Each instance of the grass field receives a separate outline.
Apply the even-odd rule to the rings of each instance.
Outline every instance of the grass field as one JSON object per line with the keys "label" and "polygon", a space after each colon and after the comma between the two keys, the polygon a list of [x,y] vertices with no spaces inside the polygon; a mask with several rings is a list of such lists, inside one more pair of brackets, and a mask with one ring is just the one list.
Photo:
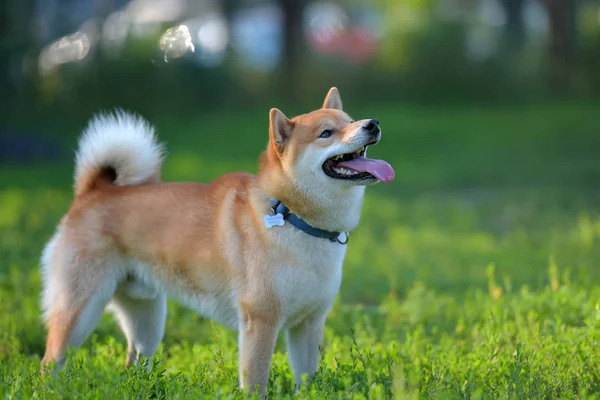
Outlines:
{"label": "grass field", "polygon": [[[567,399],[600,398],[600,160],[600,118],[597,104],[561,104],[487,109],[470,107],[422,108],[399,105],[353,109],[348,99],[349,111],[355,118],[374,117],[382,121],[383,141],[368,154],[386,159],[396,168],[396,181],[369,189],[360,228],[351,235],[340,296],[328,319],[321,366],[313,384],[303,389],[298,398],[563,398]],[[39,254],[71,199],[72,149],[81,121],[57,119],[25,123],[43,128],[44,133],[57,134],[67,150],[59,163],[24,167],[1,166],[0,186],[0,396],[11,399],[54,399],[187,398],[244,397],[237,387],[237,360],[236,335],[170,302],[165,340],[150,376],[138,368],[124,372],[125,341],[112,317],[106,315],[90,340],[72,358],[57,378],[41,378],[38,373],[45,335],[39,312]],[[170,151],[164,174],[166,180],[208,181],[222,173],[235,170],[256,171],[256,157],[266,142],[266,110],[204,115],[183,121],[165,116],[151,117]],[[295,395],[282,340],[274,357],[269,392],[276,399]]]}

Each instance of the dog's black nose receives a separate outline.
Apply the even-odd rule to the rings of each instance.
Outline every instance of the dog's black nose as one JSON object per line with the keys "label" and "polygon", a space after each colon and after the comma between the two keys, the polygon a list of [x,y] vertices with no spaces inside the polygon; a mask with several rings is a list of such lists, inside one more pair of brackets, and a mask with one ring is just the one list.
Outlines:
{"label": "dog's black nose", "polygon": [[363,124],[363,128],[369,133],[373,135],[379,134],[380,130],[379,126],[379,121],[375,119],[370,119]]}

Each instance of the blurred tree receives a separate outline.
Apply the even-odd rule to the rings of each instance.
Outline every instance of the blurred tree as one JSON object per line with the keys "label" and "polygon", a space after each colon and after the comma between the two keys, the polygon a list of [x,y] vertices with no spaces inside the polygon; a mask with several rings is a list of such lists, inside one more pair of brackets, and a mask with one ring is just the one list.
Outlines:
{"label": "blurred tree", "polygon": [[523,45],[525,37],[523,11],[525,3],[525,0],[500,0],[506,15],[506,24],[504,25],[505,33],[505,40],[507,47],[511,50],[518,49]]}
{"label": "blurred tree", "polygon": [[232,33],[233,19],[235,11],[239,6],[239,0],[222,0],[221,5],[223,14],[227,22],[228,36],[229,38],[233,37]]}
{"label": "blurred tree", "polygon": [[20,98],[28,93],[27,79],[23,79],[24,71],[24,62],[28,51],[32,46],[34,42],[34,38],[31,28],[33,24],[34,12],[35,8],[33,0],[0,0],[0,91],[3,95],[3,99],[10,99],[13,101]]}
{"label": "blurred tree", "polygon": [[552,83],[554,88],[562,92],[568,89],[571,83],[570,80],[574,59],[574,49],[576,33],[575,12],[575,0],[540,0],[547,10],[550,22],[550,32],[548,54],[549,59]]}
{"label": "blurred tree", "polygon": [[8,2],[7,0],[0,0],[0,93],[6,93],[10,86],[9,73],[9,66],[10,62],[9,51],[9,19],[10,21]]}
{"label": "blurred tree", "polygon": [[293,99],[298,99],[301,94],[301,82],[300,75],[302,59],[303,59],[305,41],[303,37],[303,13],[308,0],[279,0],[278,3],[283,15],[283,26],[284,32],[283,36],[282,78],[284,87],[288,88]]}

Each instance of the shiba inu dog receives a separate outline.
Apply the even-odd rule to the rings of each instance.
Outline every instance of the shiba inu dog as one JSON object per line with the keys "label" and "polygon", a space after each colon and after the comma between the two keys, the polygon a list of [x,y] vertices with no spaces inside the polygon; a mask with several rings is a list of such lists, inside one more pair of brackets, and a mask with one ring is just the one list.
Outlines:
{"label": "shiba inu dog", "polygon": [[95,117],[83,133],[77,152],[73,203],[44,250],[41,260],[44,282],[42,303],[48,328],[46,351],[41,369],[54,362],[58,371],[64,365],[66,348],[78,348],[90,334],[107,307],[113,311],[128,341],[127,367],[137,362],[140,356],[153,357],[164,335],[167,294],[207,317],[239,332],[240,378],[241,387],[265,393],[277,333],[285,331],[290,362],[298,385],[317,371],[325,319],[339,290],[348,235],[359,223],[365,187],[381,181],[388,182],[394,178],[393,168],[385,161],[366,158],[367,147],[378,143],[382,133],[375,119],[353,121],[343,110],[338,89],[331,88],[321,109],[289,119],[279,109],[270,109],[269,142],[260,159],[258,176],[239,172],[225,175],[209,184],[185,183],[163,183],[160,178],[163,148],[157,141],[153,128],[141,118],[123,112]]}

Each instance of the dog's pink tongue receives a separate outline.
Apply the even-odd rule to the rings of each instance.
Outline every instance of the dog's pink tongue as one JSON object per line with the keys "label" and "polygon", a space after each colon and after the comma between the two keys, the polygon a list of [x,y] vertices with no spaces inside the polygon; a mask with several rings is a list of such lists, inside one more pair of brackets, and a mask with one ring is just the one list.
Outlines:
{"label": "dog's pink tongue", "polygon": [[395,173],[392,167],[386,161],[361,157],[357,157],[348,161],[343,161],[337,164],[338,166],[348,168],[358,172],[367,172],[374,176],[381,181],[386,183],[391,181],[394,179]]}

